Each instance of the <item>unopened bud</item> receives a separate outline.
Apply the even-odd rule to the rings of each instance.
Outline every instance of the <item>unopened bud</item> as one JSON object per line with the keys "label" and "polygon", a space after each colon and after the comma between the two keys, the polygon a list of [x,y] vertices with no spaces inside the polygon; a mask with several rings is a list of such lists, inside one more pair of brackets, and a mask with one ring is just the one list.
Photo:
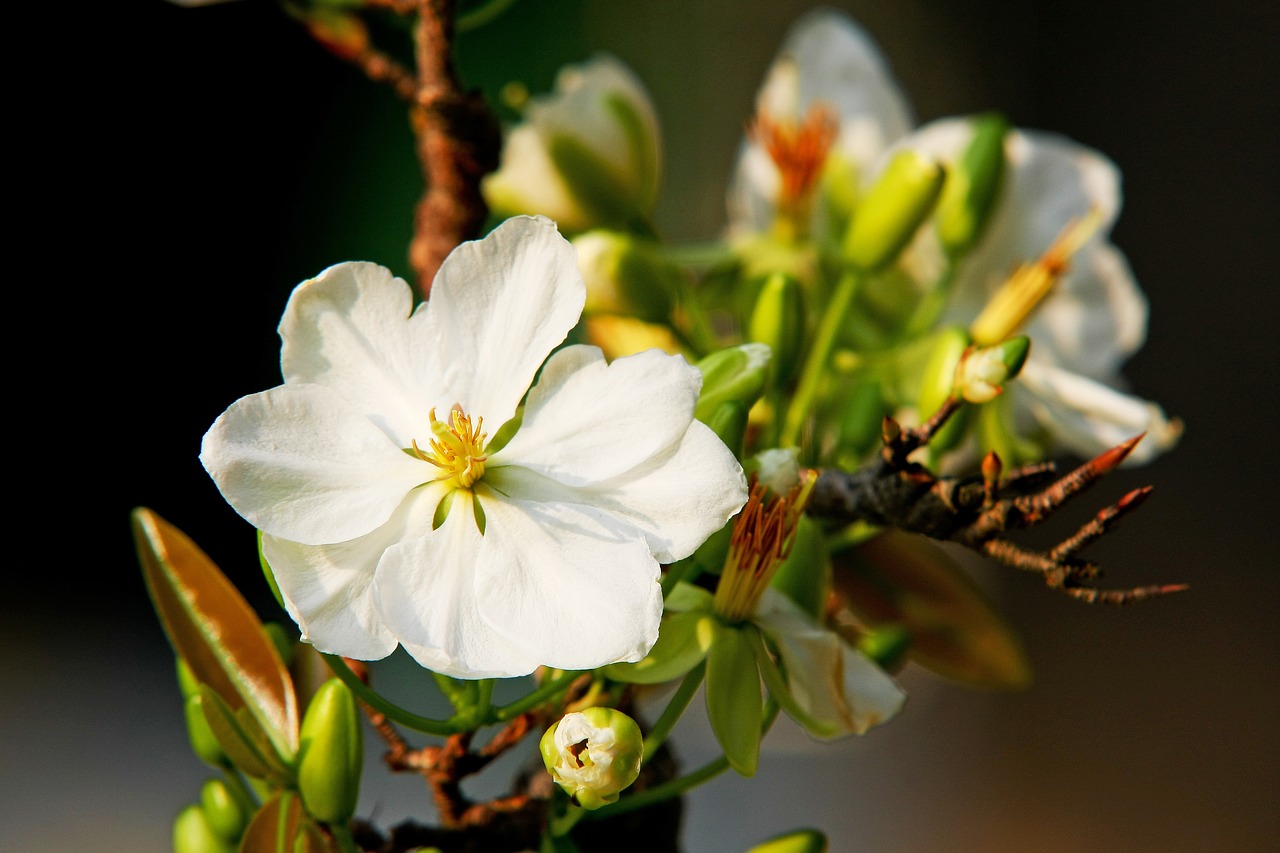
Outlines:
{"label": "unopened bud", "polygon": [[995,346],[968,349],[961,359],[955,373],[955,392],[971,403],[978,404],[988,402],[1003,392],[1003,384],[1017,376],[1025,362],[1030,346],[1030,338],[1019,335]]}
{"label": "unopened bud", "polygon": [[747,853],[825,853],[829,846],[826,838],[821,832],[811,829],[793,831],[777,836],[751,848]]}
{"label": "unopened bud", "polygon": [[740,403],[748,409],[759,399],[765,388],[772,351],[767,345],[756,343],[747,343],[714,352],[700,360],[696,365],[703,375],[703,384],[694,416],[705,423],[723,402],[731,400]]}
{"label": "unopened bud", "polygon": [[196,686],[194,693],[188,695],[185,701],[184,711],[189,741],[194,754],[208,765],[221,769],[231,766],[231,762],[209,724],[204,712],[203,699]]}
{"label": "unopened bud", "polygon": [[201,807],[194,803],[186,806],[180,811],[174,822],[173,831],[173,849],[175,853],[235,853],[237,845],[220,837],[211,827]]}
{"label": "unopened bud", "polygon": [[670,317],[673,295],[676,290],[681,270],[661,256],[653,245],[620,232],[598,229],[576,236],[572,241],[578,255],[578,266],[587,288],[584,314],[611,314],[631,316],[647,322],[666,322]]}
{"label": "unopened bud", "polygon": [[869,379],[860,382],[853,387],[844,403],[839,424],[838,445],[842,466],[852,468],[867,453],[877,446],[881,438],[881,425],[886,412],[886,406],[879,381]]}
{"label": "unopened bud", "polygon": [[858,205],[843,244],[843,254],[847,261],[864,272],[876,272],[894,261],[933,210],[944,182],[945,172],[940,163],[915,151],[903,150],[894,155],[885,169]]}
{"label": "unopened bud", "polygon": [[308,813],[322,823],[345,823],[353,816],[356,808],[363,760],[362,727],[356,700],[350,689],[337,678],[332,678],[320,686],[309,704],[301,726],[297,776],[298,790]]}
{"label": "unopened bud", "polygon": [[244,805],[234,794],[224,780],[215,778],[206,781],[201,790],[201,806],[208,826],[222,839],[233,843],[239,841],[248,823],[249,814]]}
{"label": "unopened bud", "polygon": [[748,335],[750,340],[768,345],[772,352],[771,380],[775,387],[782,387],[790,380],[800,363],[804,350],[806,325],[804,295],[800,283],[793,277],[777,272],[765,281],[760,291],[749,322]]}
{"label": "unopened bud", "polygon": [[976,117],[973,121],[973,136],[959,160],[949,169],[935,215],[938,236],[946,252],[953,257],[963,254],[973,247],[980,238],[988,221],[1003,179],[1005,164],[1004,140],[1010,126],[1003,116],[993,113]]}
{"label": "unopened bud", "polygon": [[744,449],[745,437],[749,418],[748,407],[735,400],[726,400],[719,405],[704,422],[739,459]]}
{"label": "unopened bud", "polygon": [[571,796],[580,807],[591,810],[616,801],[621,791],[631,785],[639,775],[643,754],[643,737],[637,724],[629,716],[613,708],[593,707],[582,711],[568,714],[548,729],[541,739],[539,745],[544,764],[556,783]]}
{"label": "unopened bud", "polygon": [[[948,327],[939,332],[924,367],[917,405],[918,413],[921,420],[927,419],[943,405],[954,392],[957,370],[970,344],[969,336],[961,327]],[[929,446],[936,453],[942,453],[954,447],[963,436],[968,427],[970,414],[962,407],[935,434]]]}

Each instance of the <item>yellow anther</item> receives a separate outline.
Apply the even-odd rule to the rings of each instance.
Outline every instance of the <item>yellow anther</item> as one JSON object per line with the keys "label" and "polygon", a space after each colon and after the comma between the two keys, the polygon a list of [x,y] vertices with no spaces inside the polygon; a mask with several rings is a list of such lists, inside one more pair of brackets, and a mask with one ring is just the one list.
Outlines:
{"label": "yellow anther", "polygon": [[469,414],[465,414],[457,403],[451,409],[448,422],[442,422],[437,419],[434,408],[428,413],[432,436],[429,449],[423,450],[416,441],[412,441],[412,452],[414,456],[440,469],[441,473],[432,479],[438,482],[442,481],[453,488],[469,489],[484,473],[486,435],[482,430],[483,418],[477,418],[473,427]]}
{"label": "yellow anther", "polygon": [[1003,284],[973,323],[970,330],[974,343],[979,346],[989,346],[1003,342],[1020,329],[1035,310],[1051,292],[1069,265],[1070,258],[1091,238],[1102,224],[1102,213],[1094,208],[1084,217],[1067,225],[1044,254],[1036,262],[1024,264]]}

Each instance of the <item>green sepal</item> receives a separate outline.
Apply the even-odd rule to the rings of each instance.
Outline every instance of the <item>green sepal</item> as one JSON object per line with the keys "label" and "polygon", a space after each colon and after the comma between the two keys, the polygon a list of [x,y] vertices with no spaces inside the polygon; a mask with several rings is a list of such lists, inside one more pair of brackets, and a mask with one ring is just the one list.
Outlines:
{"label": "green sepal", "polygon": [[666,682],[684,676],[706,657],[714,637],[716,619],[703,611],[668,613],[662,620],[658,638],[646,657],[639,662],[611,664],[602,670],[607,678],[624,683],[653,684]]}
{"label": "green sepal", "polygon": [[706,699],[709,720],[713,731],[730,766],[743,777],[754,776],[758,765],[763,715],[762,688],[753,650],[758,633],[753,625],[728,626],[716,620],[714,638],[707,658]]}
{"label": "green sepal", "polygon": [[859,203],[843,242],[843,256],[848,263],[865,273],[876,272],[892,263],[899,255],[934,208],[943,185],[946,171],[940,163],[918,152],[903,149],[894,155],[885,169]]}
{"label": "green sepal", "polygon": [[785,387],[796,373],[802,360],[806,342],[806,310],[803,290],[798,280],[783,273],[776,273],[768,277],[761,288],[748,323],[748,339],[769,346],[772,352],[769,375],[771,385],[776,388]]}
{"label": "green sepal", "polygon": [[297,786],[307,812],[322,823],[342,824],[352,819],[357,805],[363,761],[363,743],[360,713],[353,692],[336,676],[323,683],[312,698],[302,721],[297,776]]}
{"label": "green sepal", "polygon": [[238,849],[234,843],[223,838],[211,827],[203,810],[198,804],[191,803],[182,808],[174,821],[172,841],[174,853],[234,853]]}
{"label": "green sepal", "polygon": [[563,179],[572,196],[578,201],[592,222],[597,225],[622,228],[638,214],[637,202],[609,165],[592,148],[571,134],[553,134],[546,141],[548,154],[556,170]]}
{"label": "green sepal", "polygon": [[287,609],[272,569],[263,551],[263,533],[259,530],[256,537],[257,549],[261,570],[272,594],[277,603],[282,609]]}
{"label": "green sepal", "polygon": [[945,251],[954,258],[967,252],[981,239],[1002,184],[1006,165],[1004,142],[1010,126],[1003,115],[988,113],[972,118],[973,136],[962,155],[949,171],[935,214],[937,233]]}
{"label": "green sepal", "polygon": [[210,729],[231,762],[246,775],[284,786],[292,781],[292,771],[276,750],[254,716],[245,708],[233,710],[212,687],[202,684],[200,690],[201,708]]}
{"label": "green sepal", "polygon": [[816,829],[798,829],[776,836],[750,848],[746,853],[824,853],[828,848],[828,842],[826,836]]}
{"label": "green sepal", "polygon": [[752,342],[716,351],[703,358],[695,366],[703,373],[703,384],[695,411],[696,418],[705,424],[725,401],[736,401],[749,409],[762,395],[766,386],[771,353],[767,345]]}

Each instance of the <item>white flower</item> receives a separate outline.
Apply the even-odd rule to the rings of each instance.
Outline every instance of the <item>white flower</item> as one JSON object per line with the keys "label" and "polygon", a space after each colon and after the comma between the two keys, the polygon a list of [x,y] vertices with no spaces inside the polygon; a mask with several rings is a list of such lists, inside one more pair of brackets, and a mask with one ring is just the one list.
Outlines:
{"label": "white flower", "polygon": [[[379,265],[350,263],[333,267],[295,289],[281,322],[283,385],[239,400],[217,419],[204,439],[200,458],[231,506],[263,532],[263,549],[290,614],[318,650],[361,659],[383,658],[400,645],[429,669],[457,677],[517,676],[542,665],[581,670],[643,657],[655,640],[662,609],[658,564],[686,557],[745,503],[742,468],[710,430],[692,418],[701,374],[681,358],[651,351],[607,364],[596,348],[571,345],[546,358],[577,322],[585,297],[574,251],[547,219],[519,217],[451,253],[437,274],[429,301],[413,310],[410,286]],[[528,391],[518,429],[504,445],[490,440],[517,412]]]}
{"label": "white flower", "polygon": [[636,722],[621,711],[605,707],[593,707],[567,714],[547,730],[539,744],[545,766],[555,781],[583,808],[594,809],[617,800],[620,792],[630,786],[638,777],[644,753],[643,736]]}
{"label": "white flower", "polygon": [[[1069,268],[1021,332],[1034,341],[1026,369],[1033,380],[1014,384],[1012,397],[1023,421],[1036,423],[1059,445],[1088,456],[1113,445],[1114,425],[1149,433],[1125,462],[1138,464],[1171,447],[1181,430],[1156,404],[1134,400],[1146,417],[1111,420],[1109,410],[1081,410],[1074,406],[1096,404],[1102,397],[1082,394],[1039,396],[1048,385],[1033,378],[1066,370],[1103,387],[1123,385],[1119,368],[1145,341],[1148,305],[1123,254],[1106,237],[1121,208],[1120,175],[1113,163],[1098,152],[1050,133],[1014,130],[1005,137],[1006,169],[1001,193],[981,241],[959,267],[945,321],[968,325],[1017,265],[1039,259],[1066,226],[1092,212],[1101,219],[1097,234],[1072,256]],[[800,18],[789,33],[760,93],[760,108],[784,113],[790,100],[793,119],[816,107],[835,112],[839,129],[830,151],[852,164],[845,171],[865,188],[898,149],[908,148],[953,164],[972,137],[972,125],[964,119],[942,119],[911,132],[912,110],[870,37],[843,14],[832,10],[817,10]],[[744,145],[728,200],[731,232],[765,231],[779,214],[780,169],[764,146],[749,138]],[[935,235],[926,226],[908,250],[901,264],[923,291],[941,274],[944,260]],[[809,211],[813,236],[819,240],[839,237],[823,233],[827,210],[819,187]]]}
{"label": "white flower", "polygon": [[485,179],[482,186],[487,203],[498,215],[539,214],[551,217],[568,233],[599,226],[621,227],[650,215],[656,200],[661,170],[661,152],[656,113],[645,88],[633,72],[614,57],[603,54],[578,65],[566,66],[557,77],[554,93],[531,100],[525,121],[511,130],[504,143],[500,168]]}

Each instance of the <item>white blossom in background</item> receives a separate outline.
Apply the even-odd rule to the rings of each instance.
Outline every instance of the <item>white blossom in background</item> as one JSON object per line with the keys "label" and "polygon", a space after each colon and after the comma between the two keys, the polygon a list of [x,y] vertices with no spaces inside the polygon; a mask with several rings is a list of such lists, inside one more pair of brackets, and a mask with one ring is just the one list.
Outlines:
{"label": "white blossom in background", "polygon": [[553,218],[565,232],[579,232],[595,227],[620,227],[649,218],[656,202],[661,174],[661,144],[656,112],[642,81],[626,66],[612,55],[604,54],[560,70],[552,93],[530,99],[524,121],[510,130],[505,137],[499,169],[485,178],[481,190],[495,215],[538,214]]}
{"label": "white blossom in background", "polygon": [[580,317],[585,292],[572,247],[544,217],[517,217],[449,254],[425,303],[414,310],[411,288],[385,268],[365,263],[338,264],[294,290],[281,321],[283,386],[241,398],[219,417],[204,438],[201,459],[230,505],[263,533],[263,548],[289,612],[308,641],[321,651],[367,660],[383,658],[401,644],[423,666],[454,677],[519,676],[543,665],[572,671],[643,658],[655,640],[663,608],[658,565],[688,556],[746,502],[745,475],[728,449],[693,415],[702,375],[682,358],[653,351],[607,363],[597,348],[576,345],[552,353]]}
{"label": "white blossom in background", "polygon": [[[1056,446],[1088,457],[1144,430],[1148,436],[1125,461],[1130,465],[1148,461],[1177,442],[1182,427],[1156,404],[1124,394],[1120,367],[1145,341],[1148,308],[1124,254],[1107,239],[1121,206],[1120,172],[1106,156],[1059,135],[1015,129],[1005,139],[1007,162],[1001,194],[981,241],[960,264],[945,322],[972,323],[1012,270],[1041,256],[1068,225],[1090,214],[1100,217],[1098,232],[1074,254],[1062,278],[1020,332],[1034,342],[1021,379],[1009,387],[1023,427],[1040,426]],[[952,164],[973,134],[971,125],[962,118],[942,119],[912,131],[912,110],[871,38],[843,13],[821,8],[802,16],[789,31],[760,91],[758,110],[796,122],[814,110],[833,114],[837,131],[829,146],[828,162],[822,167],[857,183],[844,187],[852,198],[873,179],[895,151],[906,147]],[[728,197],[730,235],[766,231],[785,211],[783,177],[796,158],[771,150],[750,135],[744,142]],[[942,273],[943,254],[928,226],[905,254],[903,265],[923,291]],[[829,205],[823,199],[842,186],[829,181],[815,184],[808,210],[813,238],[832,239],[822,231]]]}

